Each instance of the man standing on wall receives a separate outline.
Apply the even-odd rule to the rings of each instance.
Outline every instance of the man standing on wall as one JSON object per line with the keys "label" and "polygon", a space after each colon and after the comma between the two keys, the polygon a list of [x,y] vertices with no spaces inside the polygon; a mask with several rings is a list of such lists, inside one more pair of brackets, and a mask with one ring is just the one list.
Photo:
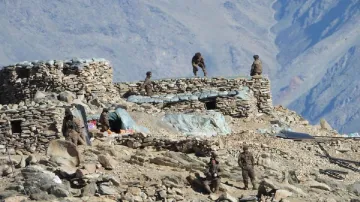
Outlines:
{"label": "man standing on wall", "polygon": [[200,52],[199,52],[195,54],[192,59],[193,72],[195,77],[197,76],[197,72],[200,67],[203,71],[204,75],[205,78],[207,75],[206,68],[204,60]]}
{"label": "man standing on wall", "polygon": [[146,74],[146,78],[142,86],[141,87],[141,88],[145,88],[145,89],[147,96],[152,96],[153,94],[152,87],[152,83],[150,79],[152,75],[152,74],[149,70]]}
{"label": "man standing on wall", "polygon": [[254,61],[251,67],[251,69],[250,76],[261,75],[262,73],[262,64],[261,60],[260,60],[258,55],[254,55],[254,57],[253,55]]}

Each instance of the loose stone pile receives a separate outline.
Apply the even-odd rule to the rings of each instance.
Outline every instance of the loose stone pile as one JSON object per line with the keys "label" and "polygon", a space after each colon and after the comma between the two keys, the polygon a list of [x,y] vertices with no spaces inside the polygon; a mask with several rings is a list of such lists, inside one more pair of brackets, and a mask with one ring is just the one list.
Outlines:
{"label": "loose stone pile", "polygon": [[205,139],[192,139],[172,140],[165,138],[158,138],[148,137],[142,134],[143,133],[134,134],[134,135],[118,137],[116,143],[122,145],[127,146],[134,149],[139,148],[150,147],[154,147],[158,150],[166,150],[185,153],[194,153],[200,156],[208,156],[212,150],[212,142]]}
{"label": "loose stone pile", "polygon": [[[235,117],[246,117],[256,111],[267,113],[271,113],[272,107],[272,103],[270,89],[270,82],[267,78],[257,77],[253,77],[252,79],[242,78],[231,79],[219,78],[210,78],[212,79],[202,78],[174,79],[157,80],[153,82],[154,93],[155,95],[151,97],[144,96],[144,91],[140,88],[143,82],[131,83],[119,83],[115,84],[122,96],[132,95],[128,97],[128,101],[139,104],[150,103],[156,106],[164,107],[165,110],[178,111],[188,111],[189,109],[198,110],[202,110],[206,109],[200,104],[193,101],[207,102],[211,99],[216,99],[217,110],[227,115],[231,115]],[[170,105],[159,105],[159,103],[171,103],[171,107],[167,107]]]}
{"label": "loose stone pile", "polygon": [[63,61],[59,60],[24,62],[13,65],[3,67],[0,71],[0,104],[20,103],[20,101],[33,99],[37,91],[52,92],[59,93],[65,91],[69,91],[74,93],[79,97],[85,96],[88,100],[94,97],[110,97],[110,98],[118,95],[112,83],[112,74],[113,70],[108,61],[104,59],[74,59]]}

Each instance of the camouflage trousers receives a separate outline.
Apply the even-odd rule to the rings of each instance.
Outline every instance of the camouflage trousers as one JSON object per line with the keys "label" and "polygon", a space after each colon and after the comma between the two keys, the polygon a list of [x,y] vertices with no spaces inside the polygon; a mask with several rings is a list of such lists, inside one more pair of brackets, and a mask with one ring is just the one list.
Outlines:
{"label": "camouflage trousers", "polygon": [[[207,76],[207,72],[205,67],[201,65],[198,66],[202,69],[202,70],[204,74],[205,78]],[[197,67],[193,67],[193,70],[194,76],[197,76],[198,68]]]}
{"label": "camouflage trousers", "polygon": [[254,169],[252,168],[248,169],[244,168],[243,167],[242,172],[243,181],[246,189],[247,187],[248,189],[249,177],[253,186],[253,188],[257,187],[255,185],[255,178]]}
{"label": "camouflage trousers", "polygon": [[204,187],[208,193],[212,193],[212,189],[215,191],[213,192],[217,192],[219,189],[221,180],[219,179],[221,178],[214,178],[212,179],[208,179],[203,182],[204,183]]}
{"label": "camouflage trousers", "polygon": [[147,96],[152,96],[153,94],[152,88],[151,87],[147,87],[146,85],[145,89]]}

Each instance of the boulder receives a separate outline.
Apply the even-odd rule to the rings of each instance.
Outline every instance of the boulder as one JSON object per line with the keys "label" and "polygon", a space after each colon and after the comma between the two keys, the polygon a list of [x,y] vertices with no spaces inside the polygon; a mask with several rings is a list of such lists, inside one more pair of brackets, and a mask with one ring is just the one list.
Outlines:
{"label": "boulder", "polygon": [[332,128],[328,122],[324,119],[322,119],[324,118],[320,119],[320,123],[321,129],[326,130],[332,130]]}
{"label": "boulder", "polygon": [[59,197],[63,197],[70,196],[70,192],[68,192],[67,188],[58,177],[53,173],[48,171],[37,165],[33,165],[35,166],[29,166],[22,169],[21,172],[24,178],[24,184],[23,184],[25,191],[29,194],[43,194],[43,192],[50,193],[54,195]]}
{"label": "boulder", "polygon": [[311,188],[319,189],[327,191],[331,191],[331,188],[327,185],[326,184],[314,181],[311,181],[306,183]]}
{"label": "boulder", "polygon": [[80,155],[76,145],[71,142],[64,140],[52,140],[49,145],[46,154],[55,162],[61,165],[64,165],[77,167],[80,163]]}
{"label": "boulder", "polygon": [[356,182],[348,187],[348,191],[353,193],[357,196],[360,196],[360,181]]}
{"label": "boulder", "polygon": [[286,190],[280,190],[282,189],[278,190],[277,190],[274,197],[274,200],[279,201],[288,197],[292,196],[292,193]]}
{"label": "boulder", "polygon": [[61,101],[67,102],[68,103],[72,103],[75,98],[76,98],[76,95],[71,92],[67,91],[63,91],[65,92],[61,92],[59,95],[58,99]]}

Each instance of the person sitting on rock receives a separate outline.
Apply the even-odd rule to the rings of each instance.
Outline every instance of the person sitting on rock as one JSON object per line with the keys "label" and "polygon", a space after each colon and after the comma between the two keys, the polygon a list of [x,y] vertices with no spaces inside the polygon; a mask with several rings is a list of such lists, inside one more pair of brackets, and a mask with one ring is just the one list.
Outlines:
{"label": "person sitting on rock", "polygon": [[81,145],[87,145],[85,141],[81,135],[76,130],[77,126],[76,125],[73,121],[69,120],[68,119],[67,126],[68,130],[68,134],[66,138],[66,140],[71,142],[76,145],[76,146],[80,144]]}
{"label": "person sitting on rock", "polygon": [[65,111],[65,115],[63,121],[62,131],[63,135],[66,139],[69,138],[70,134],[72,130],[76,132],[81,140],[83,141],[81,142],[86,142],[86,138],[80,130],[80,120],[73,116],[71,112],[70,108],[66,108]]}
{"label": "person sitting on rock", "polygon": [[201,52],[200,54],[199,52],[195,54],[192,59],[193,72],[195,77],[197,76],[198,69],[201,68],[203,70],[204,76],[205,78],[207,75],[206,68],[204,60],[201,54]]}
{"label": "person sitting on rock", "polygon": [[262,73],[262,64],[261,60],[260,60],[258,55],[254,55],[254,57],[253,55],[254,61],[251,67],[251,69],[250,76],[261,75]]}
{"label": "person sitting on rock", "polygon": [[217,156],[213,155],[212,156],[208,165],[208,169],[206,173],[205,174],[206,178],[204,182],[204,187],[205,189],[209,194],[212,193],[212,189],[213,189],[215,194],[216,193],[220,190],[219,189],[221,181],[219,174],[221,170],[220,169],[219,162],[216,160]]}
{"label": "person sitting on rock", "polygon": [[244,189],[247,190],[248,188],[248,178],[250,177],[253,187],[254,190],[258,189],[257,188],[255,183],[254,164],[254,158],[252,154],[250,153],[248,149],[249,149],[247,145],[246,144],[243,148],[243,153],[240,154],[238,159],[238,163],[239,165],[242,169],[242,173],[243,181],[245,186]]}
{"label": "person sitting on rock", "polygon": [[101,125],[100,131],[103,132],[108,131],[110,129],[110,125],[108,115],[108,109],[104,108],[100,116],[99,122]]}
{"label": "person sitting on rock", "polygon": [[144,82],[141,87],[141,88],[145,88],[145,89],[147,96],[152,96],[153,94],[152,87],[152,83],[150,79],[152,75],[152,74],[149,70],[146,74],[146,78]]}

